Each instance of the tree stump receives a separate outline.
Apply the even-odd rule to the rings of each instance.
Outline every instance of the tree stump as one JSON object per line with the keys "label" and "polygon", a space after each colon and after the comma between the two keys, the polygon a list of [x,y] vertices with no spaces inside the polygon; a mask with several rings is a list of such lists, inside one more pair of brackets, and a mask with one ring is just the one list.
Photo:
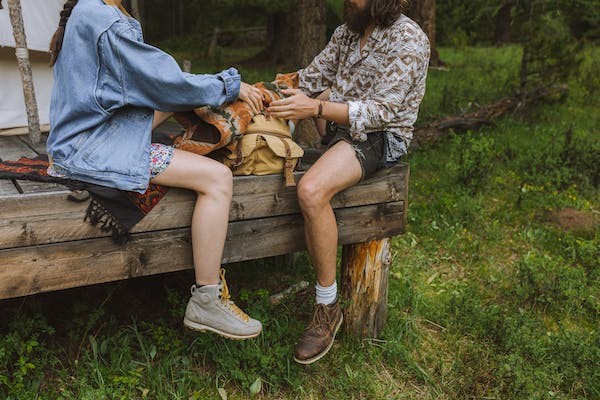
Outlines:
{"label": "tree stump", "polygon": [[383,239],[343,246],[342,257],[342,297],[346,302],[344,309],[345,327],[348,332],[364,338],[374,338],[379,335],[385,324],[387,313],[388,283],[388,276],[391,259],[390,250],[390,238]]}

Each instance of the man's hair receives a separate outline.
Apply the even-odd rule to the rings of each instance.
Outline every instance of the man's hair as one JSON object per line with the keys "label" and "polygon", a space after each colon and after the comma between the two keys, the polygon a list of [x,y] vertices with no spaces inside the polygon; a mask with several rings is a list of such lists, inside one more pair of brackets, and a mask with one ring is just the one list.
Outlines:
{"label": "man's hair", "polygon": [[376,26],[389,26],[398,19],[403,12],[410,6],[410,0],[370,0],[370,11],[373,22]]}

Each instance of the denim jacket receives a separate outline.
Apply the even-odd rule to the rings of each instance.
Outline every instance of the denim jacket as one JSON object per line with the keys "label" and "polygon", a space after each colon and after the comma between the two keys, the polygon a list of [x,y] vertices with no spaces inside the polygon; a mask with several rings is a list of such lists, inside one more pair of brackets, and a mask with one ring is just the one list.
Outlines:
{"label": "denim jacket", "polygon": [[143,42],[141,27],[136,20],[123,14],[115,7],[107,5],[101,0],[79,0],[67,22],[63,45],[54,67],[54,83],[50,107],[50,119],[51,129],[47,145],[53,171],[65,177],[115,188],[143,193],[149,184],[149,151],[154,110],[169,111],[182,111],[205,105],[216,106],[233,101],[238,97],[241,79],[237,71],[232,67],[215,75],[199,75],[184,73],[172,57],[160,50]]}

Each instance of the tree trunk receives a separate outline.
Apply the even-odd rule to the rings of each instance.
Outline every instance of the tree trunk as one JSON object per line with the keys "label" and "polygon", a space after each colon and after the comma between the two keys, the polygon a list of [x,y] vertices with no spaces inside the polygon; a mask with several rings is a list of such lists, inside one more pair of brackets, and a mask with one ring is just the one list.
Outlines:
{"label": "tree trunk", "polygon": [[8,0],[8,5],[11,23],[16,45],[15,51],[21,76],[28,122],[30,138],[31,144],[39,144],[40,140],[40,130],[39,117],[33,82],[32,73],[23,21],[20,0]]}
{"label": "tree trunk", "polygon": [[134,18],[138,20],[138,21],[142,27],[142,31],[144,31],[144,17],[143,0],[131,0],[131,12]]}
{"label": "tree trunk", "polygon": [[294,45],[296,33],[294,27],[295,18],[291,12],[278,12],[271,15],[268,27],[268,32],[269,44],[265,50],[259,57],[266,61],[271,61],[276,65],[287,65],[291,66],[296,64],[296,50]]}
{"label": "tree trunk", "polygon": [[512,11],[514,4],[511,0],[502,5],[496,16],[496,22],[495,37],[494,42],[498,45],[506,44],[510,42],[512,30]]}
{"label": "tree trunk", "polygon": [[388,277],[391,259],[390,250],[390,238],[343,246],[342,259],[342,298],[347,301],[344,312],[346,331],[363,338],[376,338],[382,331],[387,317]]}
{"label": "tree trunk", "polygon": [[185,4],[184,0],[179,0],[177,4],[177,9],[178,13],[177,20],[177,31],[180,36],[183,36],[185,33]]}
{"label": "tree trunk", "polygon": [[429,38],[431,50],[430,65],[433,66],[443,66],[444,64],[440,59],[439,54],[436,48],[436,0],[414,0],[407,15],[418,23]]}
{"label": "tree trunk", "polygon": [[324,48],[326,39],[326,2],[321,0],[297,0],[293,8],[286,12],[275,13],[271,17],[268,29],[268,36],[270,43],[262,53],[253,58],[250,62],[260,62],[265,61],[277,65],[295,69],[304,67]]}
{"label": "tree trunk", "polygon": [[297,31],[297,43],[298,43],[296,63],[299,67],[306,67],[318,53],[324,48],[326,39],[326,2],[321,0],[299,0],[297,12],[299,25]]}

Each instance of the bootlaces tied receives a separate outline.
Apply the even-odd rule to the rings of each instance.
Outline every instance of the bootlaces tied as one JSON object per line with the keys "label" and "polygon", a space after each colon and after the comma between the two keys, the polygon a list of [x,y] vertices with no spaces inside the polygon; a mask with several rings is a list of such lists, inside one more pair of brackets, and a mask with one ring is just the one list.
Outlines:
{"label": "bootlaces tied", "polygon": [[221,268],[220,272],[221,286],[222,284],[221,290],[220,297],[222,304],[223,304],[234,313],[240,317],[241,317],[244,322],[248,322],[249,316],[244,312],[231,300],[229,290],[225,278],[225,269]]}

